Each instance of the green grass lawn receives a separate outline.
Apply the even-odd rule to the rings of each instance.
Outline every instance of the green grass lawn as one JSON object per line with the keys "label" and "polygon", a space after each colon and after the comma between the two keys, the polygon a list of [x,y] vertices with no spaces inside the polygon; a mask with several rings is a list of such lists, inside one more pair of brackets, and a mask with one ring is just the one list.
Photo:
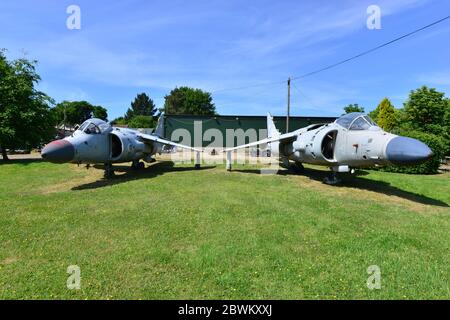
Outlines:
{"label": "green grass lawn", "polygon": [[[94,168],[89,170],[71,165],[55,165],[38,161],[23,161],[0,165],[0,299],[36,298],[41,299],[248,299],[346,299],[449,299],[450,259],[450,174],[420,176],[368,171],[339,187],[324,186],[320,181],[325,172],[309,168],[304,175],[295,175],[284,172],[278,175],[260,175],[254,166],[236,166],[230,174],[221,166],[193,170],[191,166],[174,166],[170,163],[157,163],[138,173],[122,168],[123,174],[110,181],[102,180],[102,171]],[[69,290],[66,286],[68,265],[78,265],[81,269],[81,290]],[[381,267],[381,290],[369,290],[366,284],[370,264]]]}

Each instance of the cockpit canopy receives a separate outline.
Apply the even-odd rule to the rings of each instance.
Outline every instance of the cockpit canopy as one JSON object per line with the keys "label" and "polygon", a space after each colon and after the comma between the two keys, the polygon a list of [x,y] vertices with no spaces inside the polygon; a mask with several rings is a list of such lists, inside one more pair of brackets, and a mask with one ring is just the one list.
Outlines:
{"label": "cockpit canopy", "polygon": [[111,127],[110,124],[100,119],[93,118],[85,121],[77,130],[78,131],[83,132],[87,134],[100,134],[110,130]]}
{"label": "cockpit canopy", "polygon": [[355,112],[354,113],[350,113],[345,115],[341,117],[336,120],[336,123],[345,128],[349,130],[367,130],[371,127],[373,126],[377,126],[377,124],[367,115],[363,113],[359,113]]}

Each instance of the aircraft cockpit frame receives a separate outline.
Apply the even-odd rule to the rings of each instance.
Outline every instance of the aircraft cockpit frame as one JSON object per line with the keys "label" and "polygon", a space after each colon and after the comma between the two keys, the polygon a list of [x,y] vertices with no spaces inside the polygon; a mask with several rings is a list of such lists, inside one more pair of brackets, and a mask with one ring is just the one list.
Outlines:
{"label": "aircraft cockpit frame", "polygon": [[367,115],[363,113],[359,113],[355,112],[354,113],[350,113],[342,116],[335,121],[335,123],[347,130],[353,131],[364,130],[368,130],[372,127],[378,127],[376,123]]}
{"label": "aircraft cockpit frame", "polygon": [[102,120],[98,119],[88,119],[80,125],[77,131],[82,132],[86,134],[92,135],[93,134],[102,134],[110,131],[111,127],[112,126],[108,123]]}

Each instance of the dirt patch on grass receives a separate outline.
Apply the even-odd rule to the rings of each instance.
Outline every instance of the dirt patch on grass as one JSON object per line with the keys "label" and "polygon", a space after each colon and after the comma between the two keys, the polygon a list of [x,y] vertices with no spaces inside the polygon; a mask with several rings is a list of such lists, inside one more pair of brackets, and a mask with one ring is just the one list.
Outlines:
{"label": "dirt patch on grass", "polygon": [[6,258],[0,262],[1,265],[9,265],[14,263],[18,261],[18,258],[14,257],[8,257]]}
{"label": "dirt patch on grass", "polygon": [[82,175],[82,176],[67,180],[60,183],[53,184],[44,186],[39,189],[39,194],[47,194],[63,192],[69,191],[73,188],[79,185],[94,182],[99,180],[103,178],[103,170],[97,169],[91,166],[88,171],[85,166],[70,165],[70,170],[74,171]]}

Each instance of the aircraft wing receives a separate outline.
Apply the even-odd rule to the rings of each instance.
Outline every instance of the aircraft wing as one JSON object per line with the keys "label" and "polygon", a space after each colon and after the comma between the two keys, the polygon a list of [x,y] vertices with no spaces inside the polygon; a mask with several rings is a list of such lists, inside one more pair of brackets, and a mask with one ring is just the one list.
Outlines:
{"label": "aircraft wing", "polygon": [[145,134],[143,134],[140,133],[136,135],[141,138],[145,141],[150,142],[154,142],[172,146],[182,148],[187,149],[198,152],[203,152],[202,150],[184,145],[173,142],[172,141],[160,138],[157,136]]}
{"label": "aircraft wing", "polygon": [[224,152],[234,151],[235,150],[243,148],[255,146],[268,143],[275,142],[284,142],[284,143],[292,141],[298,136],[298,132],[293,131],[295,132],[285,133],[287,134],[282,134],[276,137],[268,138],[254,142],[248,144],[242,145],[236,147],[230,148],[225,149]]}

